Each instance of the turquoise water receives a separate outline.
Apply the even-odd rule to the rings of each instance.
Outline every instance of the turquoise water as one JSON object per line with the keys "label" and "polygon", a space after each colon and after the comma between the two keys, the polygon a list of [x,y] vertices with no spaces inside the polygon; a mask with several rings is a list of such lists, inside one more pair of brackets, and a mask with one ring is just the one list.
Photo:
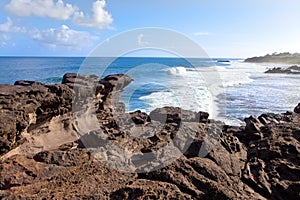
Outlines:
{"label": "turquoise water", "polygon": [[[251,114],[257,115],[263,112],[284,112],[292,109],[300,100],[300,75],[263,74],[267,67],[272,67],[272,65],[263,65],[243,63],[242,60],[232,59],[223,59],[231,62],[218,62],[219,59],[196,59],[168,58],[142,58],[124,57],[115,59],[111,58],[89,58],[89,62],[84,62],[86,58],[80,57],[73,58],[69,57],[65,58],[61,57],[56,58],[38,57],[0,57],[0,68],[1,72],[0,79],[0,84],[12,84],[17,80],[31,80],[38,81],[49,84],[52,83],[60,83],[64,74],[68,72],[81,72],[93,74],[103,77],[109,74],[122,73],[127,73],[135,80],[126,89],[122,97],[122,101],[126,103],[128,112],[138,109],[148,112],[155,108],[165,106],[177,106],[196,111],[200,111],[214,112],[210,115],[221,119],[233,124],[239,123],[241,119]],[[212,93],[205,83],[205,72],[213,69],[219,74],[217,86],[221,88],[217,96],[213,97]],[[212,109],[212,103],[218,109]]]}

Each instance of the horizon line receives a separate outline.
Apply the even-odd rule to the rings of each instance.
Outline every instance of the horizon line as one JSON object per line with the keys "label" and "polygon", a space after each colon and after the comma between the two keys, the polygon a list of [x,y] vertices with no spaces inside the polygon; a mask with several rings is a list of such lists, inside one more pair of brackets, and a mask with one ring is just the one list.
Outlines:
{"label": "horizon line", "polygon": [[101,56],[97,57],[89,56],[58,56],[40,55],[23,55],[25,56],[19,55],[0,55],[0,58],[90,58],[120,58],[118,57],[125,58],[177,58],[196,59],[244,59],[246,58],[236,57],[179,57],[157,56],[121,56],[117,57],[111,56]]}

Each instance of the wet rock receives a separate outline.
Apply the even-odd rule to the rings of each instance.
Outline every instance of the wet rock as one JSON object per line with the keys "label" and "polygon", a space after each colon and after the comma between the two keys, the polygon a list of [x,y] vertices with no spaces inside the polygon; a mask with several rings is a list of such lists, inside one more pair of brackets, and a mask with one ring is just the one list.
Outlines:
{"label": "wet rock", "polygon": [[274,73],[289,74],[300,74],[300,67],[296,65],[288,67],[287,68],[275,67],[271,69],[269,69],[266,71],[264,72],[267,73]]}
{"label": "wet rock", "polygon": [[300,103],[294,108],[294,112],[298,114],[300,114]]}

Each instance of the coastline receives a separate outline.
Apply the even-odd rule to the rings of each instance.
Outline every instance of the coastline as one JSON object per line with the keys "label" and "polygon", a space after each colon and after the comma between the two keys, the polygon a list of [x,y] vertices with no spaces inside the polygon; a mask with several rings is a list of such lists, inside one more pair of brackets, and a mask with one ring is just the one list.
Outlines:
{"label": "coastline", "polygon": [[[0,85],[1,111],[0,131],[1,129],[0,197],[7,199],[20,197],[32,198],[36,195],[46,198],[66,198],[91,197],[103,199],[129,199],[142,197],[196,199],[202,198],[227,199],[259,199],[282,198],[297,199],[299,188],[299,164],[300,104],[293,111],[280,114],[263,114],[258,117],[250,116],[245,119],[246,126],[229,126],[219,121],[209,118],[208,113],[191,111],[171,107],[157,108],[148,114],[138,111],[125,113],[125,105],[118,101],[124,88],[133,81],[128,75],[111,75],[101,79],[95,76],[67,74],[63,77],[62,84],[48,85],[36,82],[18,81],[13,85]],[[173,144],[172,149],[165,149],[166,144]],[[109,148],[115,145],[126,151]],[[92,112],[86,102],[92,102]],[[91,113],[97,118],[90,118]],[[164,153],[158,153],[160,148]],[[188,140],[192,136],[193,140]]]}
{"label": "coastline", "polygon": [[[131,75],[136,81],[124,89],[129,92],[129,88],[134,88],[136,92],[133,99],[125,99],[127,111],[132,111],[140,109],[148,113],[155,108],[167,105],[174,106],[178,106],[188,110],[198,111],[199,110],[209,112],[208,103],[213,102],[208,97],[209,93],[205,84],[202,83],[203,77],[200,78],[183,60],[171,58],[120,58],[113,63],[102,77],[109,74],[122,73],[126,73],[136,69],[136,64],[155,63],[153,67],[145,70],[141,69],[139,74]],[[264,74],[265,68],[274,66],[268,66],[243,63],[241,60],[233,60],[228,64],[218,63],[216,59],[210,62],[202,62],[202,59],[192,59],[195,69],[200,72],[208,70],[211,66],[215,66],[220,74],[228,102],[220,102],[222,106],[220,112],[223,108],[227,109],[221,114],[223,118],[229,118],[228,122],[237,118],[241,120],[247,116],[242,113],[247,113],[253,115],[259,115],[264,112],[272,112],[279,113],[291,110],[298,101],[297,94],[299,90],[300,80],[284,75],[270,75]],[[49,84],[60,83],[65,72],[78,73],[82,60],[77,58],[59,59],[28,59],[17,58],[19,59],[1,60],[2,72],[2,76],[0,76],[1,83],[6,83],[13,84],[17,80],[31,80]],[[191,97],[197,98],[194,102],[177,103],[173,95],[180,96],[184,95],[186,91],[190,92]],[[176,71],[177,66],[183,66],[187,72],[182,74],[171,74],[167,71]],[[185,84],[178,84],[178,80],[187,80],[193,90],[186,90]],[[103,59],[97,59],[100,67]],[[162,70],[156,64],[166,66]],[[265,84],[269,85],[270,89],[265,90]],[[276,98],[284,100],[277,103]],[[156,100],[164,98],[164,102]],[[136,88],[141,85],[147,87]],[[281,90],[280,89],[284,84],[285,88]],[[279,96],[273,96],[276,92]],[[286,83],[291,83],[288,87]],[[90,75],[95,72],[89,72]],[[254,100],[260,103],[258,105]],[[234,123],[239,124],[239,121]],[[219,98],[226,98],[222,96]],[[210,112],[211,116],[214,114]]]}
{"label": "coastline", "polygon": [[290,54],[292,53],[286,52],[284,53],[274,53],[270,55],[271,54],[264,55],[266,56],[253,57],[245,59],[245,62],[256,63],[283,63],[287,65],[295,65],[300,64],[300,54],[298,53]]}

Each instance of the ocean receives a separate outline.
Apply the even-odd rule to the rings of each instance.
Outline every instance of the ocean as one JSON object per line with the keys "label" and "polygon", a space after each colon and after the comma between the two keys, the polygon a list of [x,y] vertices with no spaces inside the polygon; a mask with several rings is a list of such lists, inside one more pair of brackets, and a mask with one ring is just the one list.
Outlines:
{"label": "ocean", "polygon": [[124,91],[121,99],[126,105],[127,111],[133,111],[138,109],[148,113],[155,108],[166,106],[175,106],[194,111],[204,111],[209,112],[211,117],[219,119],[224,121],[228,124],[237,125],[241,124],[244,118],[250,115],[259,115],[266,112],[281,113],[289,110],[290,112],[300,101],[300,75],[286,74],[265,74],[266,68],[272,68],[279,65],[271,64],[262,64],[244,63],[242,59],[215,59],[193,58],[189,59],[177,58],[124,57],[116,58],[96,58],[70,57],[0,57],[0,84],[13,84],[18,80],[33,80],[49,84],[56,83],[60,83],[64,74],[68,72],[94,74],[104,78],[107,74],[126,73],[131,76],[134,80]]}

